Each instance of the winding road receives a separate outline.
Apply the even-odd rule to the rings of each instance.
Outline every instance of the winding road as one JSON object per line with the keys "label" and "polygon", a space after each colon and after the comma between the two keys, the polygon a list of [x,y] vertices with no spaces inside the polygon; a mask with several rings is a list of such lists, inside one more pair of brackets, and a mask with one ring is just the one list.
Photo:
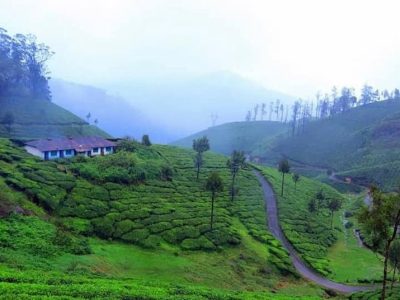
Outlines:
{"label": "winding road", "polygon": [[377,287],[371,286],[356,286],[343,284],[331,281],[320,275],[307,265],[300,257],[292,245],[285,236],[279,224],[278,211],[276,198],[273,190],[271,186],[260,172],[254,171],[257,178],[262,187],[266,204],[266,211],[268,219],[268,226],[270,231],[283,245],[289,252],[292,262],[298,273],[305,278],[325,288],[333,290],[342,293],[350,293],[375,289]]}

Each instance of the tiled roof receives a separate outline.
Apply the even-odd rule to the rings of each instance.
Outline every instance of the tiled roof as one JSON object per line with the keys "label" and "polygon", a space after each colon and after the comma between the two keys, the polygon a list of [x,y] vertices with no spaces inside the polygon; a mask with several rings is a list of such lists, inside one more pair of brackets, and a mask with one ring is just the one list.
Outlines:
{"label": "tiled roof", "polygon": [[79,152],[89,151],[93,148],[100,147],[114,147],[115,143],[112,142],[100,137],[92,136],[86,137],[62,138],[48,139],[44,139],[31,141],[26,143],[26,145],[36,148],[42,152],[47,151],[66,150],[73,149]]}

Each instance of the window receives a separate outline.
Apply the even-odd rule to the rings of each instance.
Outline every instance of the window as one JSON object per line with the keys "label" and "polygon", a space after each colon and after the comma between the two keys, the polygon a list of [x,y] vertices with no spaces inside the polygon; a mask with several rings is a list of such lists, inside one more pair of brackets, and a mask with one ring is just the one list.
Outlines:
{"label": "window", "polygon": [[106,147],[105,150],[107,152],[111,152],[112,148],[110,147]]}
{"label": "window", "polygon": [[58,151],[50,151],[50,156],[53,157],[57,156],[58,155]]}
{"label": "window", "polygon": [[99,148],[93,148],[92,152],[93,150],[93,153],[98,153],[99,152]]}
{"label": "window", "polygon": [[65,155],[67,156],[71,156],[72,154],[72,150],[65,150]]}

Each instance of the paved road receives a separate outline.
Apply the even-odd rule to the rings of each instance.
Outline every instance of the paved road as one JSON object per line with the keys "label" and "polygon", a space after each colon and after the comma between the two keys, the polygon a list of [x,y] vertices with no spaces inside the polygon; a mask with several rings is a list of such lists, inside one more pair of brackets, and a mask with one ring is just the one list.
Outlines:
{"label": "paved road", "polygon": [[309,280],[314,282],[319,285],[332,290],[343,293],[350,293],[368,290],[372,290],[376,287],[366,286],[357,286],[347,285],[331,281],[318,274],[312,269],[304,263],[288,240],[285,237],[279,224],[277,204],[275,195],[270,185],[264,177],[258,171],[254,171],[262,187],[266,204],[266,209],[268,220],[268,225],[271,232],[278,240],[280,240],[289,253],[294,266],[300,275]]}

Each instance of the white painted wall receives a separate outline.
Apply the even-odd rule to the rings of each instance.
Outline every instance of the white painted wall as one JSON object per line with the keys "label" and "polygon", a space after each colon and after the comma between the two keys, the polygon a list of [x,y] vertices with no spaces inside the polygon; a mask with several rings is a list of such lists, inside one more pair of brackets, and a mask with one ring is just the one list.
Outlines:
{"label": "white painted wall", "polygon": [[44,153],[37,149],[33,147],[30,146],[26,146],[24,147],[27,152],[33,155],[42,158],[40,159],[44,159]]}

